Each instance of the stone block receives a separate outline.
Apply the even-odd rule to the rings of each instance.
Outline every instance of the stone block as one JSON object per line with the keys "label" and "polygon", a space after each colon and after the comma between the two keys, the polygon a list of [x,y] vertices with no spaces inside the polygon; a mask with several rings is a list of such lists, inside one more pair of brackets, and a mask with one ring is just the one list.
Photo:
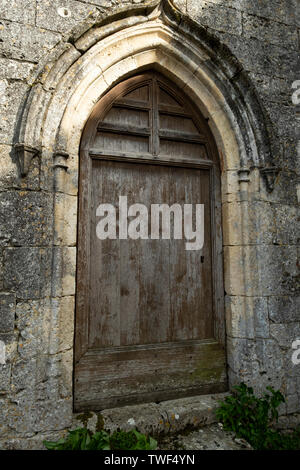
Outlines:
{"label": "stone block", "polygon": [[27,247],[21,247],[17,248],[6,248],[4,251],[4,289],[15,291],[18,299],[35,299],[50,295],[50,281],[52,258],[52,253],[51,249]]}
{"label": "stone block", "polygon": [[16,80],[26,80],[30,76],[34,69],[35,65],[31,63],[25,62],[9,59],[4,57],[5,58],[0,58],[0,79],[4,79],[9,80],[11,79]]}
{"label": "stone block", "polygon": [[19,331],[18,352],[22,359],[30,359],[38,355],[47,354],[49,350],[49,342],[51,327],[51,312],[46,302],[42,301],[23,301],[17,303],[16,314],[16,325]]}
{"label": "stone block", "polygon": [[300,408],[300,399],[298,394],[294,394],[287,397],[287,413],[294,413],[299,412]]}
{"label": "stone block", "polygon": [[18,174],[17,161],[12,159],[12,148],[10,145],[6,145],[0,144],[0,190],[5,190],[5,189],[18,186],[19,182]]}
{"label": "stone block", "polygon": [[269,317],[272,322],[279,323],[300,322],[300,296],[284,296],[280,297],[272,296],[268,298],[268,305]]}
{"label": "stone block", "polygon": [[50,401],[46,401],[40,402],[35,404],[34,408],[34,412],[33,428],[35,432],[43,432],[64,429],[69,427],[72,423],[72,397],[68,397],[68,398],[54,402]]}
{"label": "stone block", "polygon": [[7,293],[0,293],[0,332],[5,333],[10,332],[14,330],[14,326],[16,306],[15,295]]}
{"label": "stone block", "polygon": [[296,339],[300,339],[300,320],[298,323],[278,324],[272,324],[271,322],[270,329],[270,334],[278,343],[281,347],[291,349],[291,357],[292,355],[292,344]]}
{"label": "stone block", "polygon": [[[20,109],[23,105],[29,88],[27,84],[20,81],[10,81],[6,79],[1,79],[0,83],[0,142],[3,144],[11,144],[14,139],[16,130],[15,127]],[[1,49],[1,43],[0,41],[0,51]],[[0,34],[1,36],[1,29]]]}
{"label": "stone block", "polygon": [[55,199],[55,221],[54,242],[56,245],[75,246],[77,237],[77,210],[78,200],[76,196],[74,196],[63,194],[56,194]]}
{"label": "stone block", "polygon": [[[298,25],[299,27],[300,21],[299,14],[295,13],[297,10],[297,0],[273,0],[271,4],[271,2],[264,2],[260,0],[226,0],[226,6],[228,6],[251,14],[255,16],[274,20],[274,21],[286,24]],[[222,0],[209,0],[210,3],[217,4],[224,3]],[[199,0],[194,0],[195,5]]]}
{"label": "stone block", "polygon": [[266,43],[255,38],[245,40],[242,36],[237,36],[233,34],[217,31],[211,28],[208,28],[209,32],[216,36],[220,41],[226,45],[237,58],[245,70],[245,71],[250,72],[273,76],[287,80],[293,81],[295,78],[295,73],[291,67],[291,63],[296,63],[297,59],[297,51],[289,51],[279,46]]}
{"label": "stone block", "polygon": [[55,269],[54,271],[53,286],[53,293],[55,297],[66,296],[71,296],[75,294],[75,286],[76,264],[76,247],[56,247],[54,250],[54,260],[53,265]]}
{"label": "stone block", "polygon": [[269,203],[256,201],[251,203],[231,202],[223,203],[223,241],[224,245],[258,244],[271,244],[275,235],[275,230],[272,211]]}
{"label": "stone block", "polygon": [[52,212],[53,198],[51,194],[31,191],[18,191],[16,192],[8,191],[0,194],[0,244],[5,245],[30,246],[46,246],[51,243],[52,233]]}
{"label": "stone block", "polygon": [[299,177],[296,172],[286,168],[280,171],[275,181],[274,189],[270,194],[266,189],[265,183],[261,178],[261,184],[260,197],[262,200],[266,200],[270,202],[286,204],[296,206],[298,205],[298,201],[297,190],[299,182]]}
{"label": "stone block", "polygon": [[36,360],[37,359],[33,358],[29,360],[19,359],[13,364],[12,369],[11,383],[12,385],[12,393],[17,393],[23,390],[34,390],[36,383]]}
{"label": "stone block", "polygon": [[228,295],[237,295],[260,296],[296,294],[299,290],[299,277],[297,265],[297,247],[261,245],[257,246],[224,246],[224,253],[225,283],[225,290]]}
{"label": "stone block", "polygon": [[0,7],[0,18],[8,20],[15,22],[34,25],[35,21],[35,1],[31,0],[23,0],[21,5],[19,0],[2,0]]}
{"label": "stone block", "polygon": [[66,296],[68,297],[57,298],[53,299],[51,305],[52,322],[51,327],[51,338],[50,353],[55,354],[59,352],[71,349],[73,345],[74,335],[74,324],[75,304],[75,300],[74,296]]}
{"label": "stone block", "polygon": [[263,2],[260,0],[251,0],[251,2],[248,0],[239,0],[242,9],[259,17],[262,17],[272,19],[275,21],[280,21],[280,23],[292,24],[300,26],[300,16],[298,12],[297,0],[274,0],[271,2]]}
{"label": "stone block", "polygon": [[296,26],[287,25],[270,19],[261,17],[256,14],[250,14],[244,13],[243,18],[243,36],[247,38],[252,38],[254,37],[264,42],[281,46],[286,48],[289,50],[298,50],[298,38]]}
{"label": "stone block", "polygon": [[266,113],[268,117],[272,124],[274,133],[273,137],[287,138],[294,139],[295,137],[295,107],[292,102],[283,104],[284,103],[278,103],[271,101],[264,100],[263,104]]}
{"label": "stone block", "polygon": [[266,386],[270,385],[277,389],[282,389],[285,382],[285,369],[284,371],[285,357],[284,353],[280,348],[276,341],[268,339],[260,339],[252,340],[228,337],[227,342],[229,372],[230,386],[238,384],[242,381],[254,387],[256,393],[261,394],[265,393]]}
{"label": "stone block", "polygon": [[269,324],[267,302],[267,298],[251,297],[238,297],[236,296],[232,297],[226,296],[225,299],[226,325],[227,334],[232,337],[236,337],[252,339],[256,338],[269,338]]}
{"label": "stone block", "polygon": [[85,4],[81,2],[73,0],[38,0],[37,5],[37,12],[36,25],[39,27],[58,32],[65,32],[69,31],[80,22],[82,22],[93,14],[97,13],[96,6],[89,4]]}
{"label": "stone block", "polygon": [[273,225],[273,238],[272,242],[276,245],[299,245],[300,237],[300,226],[299,207],[283,204],[273,204],[271,205],[274,216],[274,222],[275,228]]}
{"label": "stone block", "polygon": [[37,62],[55,46],[59,42],[61,38],[60,34],[30,25],[24,25],[19,23],[15,23],[2,20],[0,26],[0,51],[2,56],[15,59],[25,60],[31,62]]}
{"label": "stone block", "polygon": [[4,281],[3,276],[4,278],[3,267],[3,250],[4,249],[0,248],[0,291],[3,291],[4,289]]}
{"label": "stone block", "polygon": [[201,4],[194,0],[187,0],[187,10],[189,15],[202,26],[208,26],[219,31],[231,32],[238,35],[242,35],[242,19],[241,12],[235,9],[229,8],[225,5],[214,4],[209,1],[201,1]]}
{"label": "stone block", "polygon": [[[9,364],[3,364],[5,365],[0,364],[0,394],[9,392],[10,388],[10,381],[11,369],[11,365]],[[0,433],[1,435],[1,430]]]}
{"label": "stone block", "polygon": [[258,91],[260,96],[265,100],[272,101],[278,103],[291,104],[291,84],[286,79],[282,78],[268,76],[262,73],[250,72],[249,77],[254,85]]}
{"label": "stone block", "polygon": [[72,397],[73,393],[73,349],[64,352],[60,354],[60,373],[58,383],[58,391],[59,397],[63,399],[68,397]]}

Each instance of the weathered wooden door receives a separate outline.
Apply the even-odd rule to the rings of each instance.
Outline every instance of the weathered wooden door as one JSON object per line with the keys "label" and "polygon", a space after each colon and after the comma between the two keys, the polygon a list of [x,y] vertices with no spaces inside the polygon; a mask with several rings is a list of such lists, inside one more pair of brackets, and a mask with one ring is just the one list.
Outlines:
{"label": "weathered wooden door", "polygon": [[[85,128],[81,144],[76,309],[75,362],[75,410],[99,409],[133,403],[164,400],[178,397],[226,390],[226,383],[222,299],[223,290],[220,229],[219,176],[218,156],[207,122],[179,90],[157,73],[147,73],[129,79],[113,88],[96,106]],[[151,204],[204,205],[204,244],[202,250],[186,250],[186,238],[175,239],[172,232],[169,238],[150,238],[150,216],[148,238],[120,238],[120,224],[115,239],[98,239],[96,228],[100,219],[97,210],[99,204],[110,204],[115,207],[116,221],[120,218],[119,196],[127,196],[127,205],[142,204],[151,212]]]}

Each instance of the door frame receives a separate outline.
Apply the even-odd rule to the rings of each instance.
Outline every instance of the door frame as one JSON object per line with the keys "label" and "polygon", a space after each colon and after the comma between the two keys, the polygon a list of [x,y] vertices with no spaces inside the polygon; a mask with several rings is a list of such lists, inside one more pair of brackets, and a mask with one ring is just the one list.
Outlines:
{"label": "door frame", "polygon": [[[205,169],[209,171],[210,181],[211,240],[212,290],[212,300],[214,331],[214,338],[225,350],[225,324],[224,301],[223,267],[222,231],[220,166],[217,148],[214,139],[207,123],[191,101],[178,88],[162,75],[154,71],[155,75],[168,91],[173,94],[175,89],[180,97],[187,102],[192,111],[191,115],[198,120],[198,125],[206,131],[205,137],[209,139],[208,144],[210,159],[189,160],[176,157],[155,156],[151,155],[130,156],[123,154],[108,154],[107,150],[100,153],[89,147],[96,124],[108,111],[117,98],[123,94],[129,92],[137,86],[148,83],[153,77],[153,72],[149,71],[130,77],[116,85],[95,105],[83,131],[80,149],[79,178],[79,200],[77,232],[77,281],[75,319],[75,340],[74,369],[86,351],[85,346],[88,342],[88,325],[89,311],[87,298],[89,294],[89,277],[81,274],[89,271],[90,254],[89,250],[90,228],[88,224],[91,199],[90,188],[92,159],[118,161],[192,168]],[[78,328],[78,312],[79,308],[81,320]],[[83,239],[85,243],[83,247],[80,243]]]}

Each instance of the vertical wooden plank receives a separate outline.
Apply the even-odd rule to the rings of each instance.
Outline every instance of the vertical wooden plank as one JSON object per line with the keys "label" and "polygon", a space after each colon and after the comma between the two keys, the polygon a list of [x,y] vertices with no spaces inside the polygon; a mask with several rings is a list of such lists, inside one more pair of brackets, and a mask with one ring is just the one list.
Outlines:
{"label": "vertical wooden plank", "polygon": [[[182,226],[182,232],[183,236],[182,240],[171,240],[170,247],[170,307],[172,327],[172,341],[185,340],[191,337],[190,331],[192,323],[190,316],[190,311],[188,303],[189,276],[188,269],[188,262],[189,254],[185,249],[184,226]],[[177,202],[181,205],[183,214],[184,204],[189,202],[186,194],[190,195],[189,180],[187,176],[188,169],[183,168],[170,168],[170,199],[173,203]]]}
{"label": "vertical wooden plank", "polygon": [[[139,270],[139,257],[141,240],[136,240],[129,239],[125,240],[120,240],[120,332],[121,336],[120,341],[120,345],[130,345],[139,344],[140,340],[139,326],[140,322],[139,317],[139,297],[140,293]],[[120,176],[120,195],[127,196],[128,207],[140,201],[140,177],[141,165],[130,164],[126,163],[120,164],[121,173]]]}
{"label": "vertical wooden plank", "polygon": [[[170,325],[169,280],[169,240],[152,240],[150,239],[141,241],[140,246],[140,336],[141,344],[165,342],[170,339],[169,331]],[[149,213],[151,209],[151,203],[167,203],[169,189],[168,178],[165,167],[147,165],[141,175],[140,181],[141,195],[141,203],[145,204],[148,208]]]}
{"label": "vertical wooden plank", "polygon": [[96,224],[100,220],[96,215],[96,209],[100,203],[107,203],[117,205],[120,191],[120,169],[112,162],[103,162],[93,161],[92,192],[91,224],[92,226],[91,237],[90,292],[90,313],[89,336],[89,346],[92,348],[108,346],[116,346],[120,345],[120,268],[119,264],[120,250],[120,243],[119,239],[113,240],[99,240],[96,235]]}
{"label": "vertical wooden plank", "polygon": [[201,263],[202,271],[202,276],[201,283],[203,287],[203,305],[205,305],[205,326],[206,338],[211,338],[214,336],[213,323],[214,320],[213,315],[212,290],[212,244],[211,221],[211,211],[210,188],[210,170],[201,170],[201,199],[204,205],[204,246],[202,252],[204,259],[203,263]]}
{"label": "vertical wooden plank", "polygon": [[88,150],[82,149],[80,153],[80,168],[79,191],[79,201],[78,216],[79,218],[77,240],[78,238],[77,263],[77,279],[76,302],[76,317],[75,340],[76,347],[74,357],[75,363],[79,361],[80,357],[85,353],[88,347],[88,334],[89,312],[89,297],[90,281],[89,277],[90,263],[90,226],[91,228],[90,213],[91,196],[90,194],[91,162],[88,154]]}

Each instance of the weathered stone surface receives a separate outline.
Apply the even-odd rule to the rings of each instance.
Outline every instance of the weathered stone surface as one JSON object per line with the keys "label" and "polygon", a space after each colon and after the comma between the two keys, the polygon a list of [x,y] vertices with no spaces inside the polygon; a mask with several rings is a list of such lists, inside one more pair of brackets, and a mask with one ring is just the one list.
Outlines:
{"label": "weathered stone surface", "polygon": [[300,151],[300,146],[299,142],[295,141],[295,139],[284,139],[282,145],[282,153],[281,158],[275,163],[281,168],[294,171],[300,176],[300,159],[295,157]]}
{"label": "weathered stone surface", "polygon": [[[76,196],[72,196],[64,194],[56,194],[55,198],[55,220],[54,243],[55,245],[76,246],[77,230],[77,208],[78,200]],[[66,213],[68,213],[68,217],[66,219]]]}
{"label": "weathered stone surface", "polygon": [[45,450],[45,446],[43,444],[43,440],[52,441],[57,441],[64,437],[67,435],[67,431],[62,431],[44,433],[40,433],[29,438],[8,438],[8,435],[3,434],[4,439],[0,439],[0,450]]}
{"label": "weathered stone surface", "polygon": [[216,30],[221,31],[230,32],[234,34],[240,35],[242,32],[242,19],[241,12],[237,10],[232,8],[228,8],[223,5],[213,4],[208,1],[201,1],[201,5],[193,0],[187,0],[187,10],[190,16],[197,21],[200,25],[208,26]]}
{"label": "weathered stone surface", "polygon": [[112,432],[117,429],[130,430],[136,428],[142,432],[157,436],[165,434],[176,434],[187,427],[194,428],[216,422],[215,410],[219,406],[218,402],[224,398],[227,394],[221,393],[220,394],[206,395],[185,398],[181,399],[162,402],[128,406],[117,408],[104,410],[95,417],[95,413],[91,413],[88,417],[84,414],[80,414],[75,415],[72,427],[75,428],[80,424],[87,427],[93,431],[97,429],[104,427]]}
{"label": "weathered stone surface", "polygon": [[253,339],[256,337],[263,338],[268,338],[270,333],[269,332],[268,305],[267,298],[251,297],[226,296],[225,299],[226,323],[227,327],[227,334],[232,337],[246,338]]}
{"label": "weathered stone surface", "polygon": [[[37,359],[33,358],[29,360],[20,359],[16,361],[13,365],[12,370],[12,379],[11,377],[12,385],[12,392],[17,393],[23,390],[28,388],[31,383],[31,386],[35,386],[36,364],[36,360]],[[34,400],[34,394],[33,397]]]}
{"label": "weathered stone surface", "polygon": [[286,205],[272,204],[272,208],[274,215],[274,219],[275,227],[273,233],[273,238],[272,243],[278,245],[299,245],[300,237],[300,227],[299,208],[295,206]]}
{"label": "weathered stone surface", "polygon": [[50,352],[51,354],[71,349],[73,344],[74,327],[75,300],[74,296],[69,296],[67,297],[53,299],[51,306],[52,316],[52,322],[51,331],[52,339],[50,347]]}
{"label": "weathered stone surface", "polygon": [[66,296],[71,296],[75,294],[75,284],[76,262],[76,247],[55,247],[54,252],[53,264],[55,269],[53,275],[53,293],[55,297]]}
{"label": "weathered stone surface", "polygon": [[30,359],[41,354],[47,354],[49,349],[49,342],[51,319],[49,309],[40,301],[22,301],[17,303],[16,312],[16,325],[19,331],[18,352],[22,359]]}
{"label": "weathered stone surface", "polygon": [[14,60],[6,58],[0,58],[0,78],[8,80],[12,79],[17,80],[23,80],[28,78],[33,71],[35,67],[35,65],[31,63]]}
{"label": "weathered stone surface", "polygon": [[36,26],[53,31],[62,32],[68,31],[79,22],[84,20],[93,14],[97,12],[97,11],[94,5],[85,4],[81,2],[73,0],[38,0],[37,5],[37,13]]}
{"label": "weathered stone surface", "polygon": [[0,21],[0,51],[4,57],[15,59],[26,60],[34,62],[37,62],[58,43],[61,37],[60,34],[43,29],[28,25],[24,25],[17,23],[12,23],[5,21]]}
{"label": "weathered stone surface", "polygon": [[24,0],[21,6],[19,0],[2,0],[0,8],[0,18],[3,19],[9,20],[20,23],[29,24],[35,24],[35,2],[32,0]]}
{"label": "weathered stone surface", "polygon": [[14,246],[46,246],[50,244],[52,235],[52,204],[53,198],[51,194],[31,191],[10,192],[0,193],[0,244]]}
{"label": "weathered stone surface", "polygon": [[179,434],[177,437],[168,437],[162,440],[159,444],[159,449],[162,450],[215,450],[251,450],[251,446],[246,441],[242,439],[235,438],[234,434],[224,431],[221,423],[206,426],[200,429],[184,435]]}
{"label": "weathered stone surface", "polygon": [[15,301],[15,295],[7,293],[0,293],[0,332],[5,333],[13,331],[14,327],[15,315],[16,308]]}
{"label": "weathered stone surface", "polygon": [[217,31],[209,27],[209,31],[214,35],[217,36],[222,43],[226,44],[229,48],[236,56],[242,65],[244,69],[248,72],[258,73],[272,76],[273,77],[287,79],[291,81],[294,80],[294,72],[291,68],[291,63],[296,63],[297,57],[296,51],[288,51],[282,47],[269,44],[254,38],[246,40],[240,36]]}
{"label": "weathered stone surface", "polygon": [[[263,2],[260,0],[226,0],[226,5],[252,14],[259,17],[267,18],[287,24],[295,24],[299,26],[300,22],[299,14],[297,11],[297,0],[272,0],[272,2]],[[216,4],[220,4],[222,2],[219,0],[209,0],[210,3]],[[194,0],[195,4],[198,0]]]}
{"label": "weathered stone surface", "polygon": [[[10,380],[11,370],[11,366],[10,364],[6,364],[4,365],[0,364],[0,394],[3,393],[9,392],[10,388]],[[1,407],[1,403],[0,405]],[[0,432],[1,434],[1,430]]]}
{"label": "weathered stone surface", "polygon": [[34,299],[49,295],[49,277],[51,272],[52,252],[50,249],[28,247],[24,248],[6,248],[4,251],[4,288],[8,290],[12,290],[16,291],[17,298],[22,299]]}
{"label": "weathered stone surface", "polygon": [[40,402],[35,404],[35,417],[33,425],[35,432],[43,432],[63,429],[67,428],[71,426],[72,418],[72,410],[73,406],[72,401],[72,396],[67,398],[56,402],[51,401],[47,402],[47,401]]}
{"label": "weathered stone surface", "polygon": [[260,394],[265,392],[266,386],[271,385],[276,389],[280,389],[284,386],[285,380],[285,354],[279,347],[276,341],[268,339],[259,339],[253,340],[232,338],[228,338],[227,343],[228,351],[229,377],[231,386],[239,383],[243,381],[248,384],[251,384],[254,388],[256,393]]}
{"label": "weathered stone surface", "polygon": [[291,349],[291,357],[292,355],[292,344],[296,339],[300,339],[300,318],[298,323],[279,324],[270,324],[270,334],[277,342],[281,347]]}
{"label": "weathered stone surface", "polygon": [[295,322],[300,321],[300,296],[294,296],[272,297],[274,296],[268,298],[268,305],[269,317],[272,322],[279,323],[284,323]]}
{"label": "weathered stone surface", "polygon": [[290,413],[294,413],[298,411],[299,409],[300,402],[300,398],[298,394],[293,394],[295,395],[290,395],[287,399],[287,412]]}
{"label": "weathered stone surface", "polygon": [[17,185],[18,177],[18,172],[17,163],[12,160],[11,154],[12,150],[11,146],[7,145],[0,144],[0,191]]}
{"label": "weathered stone surface", "polygon": [[[21,107],[23,106],[26,95],[29,89],[28,85],[19,81],[15,81],[11,82],[5,78],[0,81],[0,114],[1,118],[0,125],[0,142],[6,144],[10,144],[14,141],[15,126]],[[1,49],[1,42],[0,47]]]}
{"label": "weathered stone surface", "polygon": [[296,26],[288,26],[280,22],[273,21],[269,19],[257,16],[257,14],[252,15],[244,14],[243,17],[243,35],[247,38],[252,38],[254,37],[262,41],[272,44],[278,45],[288,49],[289,50],[293,49],[298,50],[298,35]]}
{"label": "weathered stone surface", "polygon": [[283,78],[279,78],[271,76],[268,76],[264,74],[255,72],[250,72],[249,75],[256,88],[259,92],[260,96],[264,97],[265,100],[272,102],[283,103],[287,105],[291,103],[291,88],[290,83]]}
{"label": "weathered stone surface", "polygon": [[272,193],[267,193],[262,184],[261,189],[261,198],[264,200],[268,200],[271,202],[277,202],[285,204],[298,205],[297,189],[299,182],[299,176],[293,171],[289,169],[285,169],[280,171],[276,179],[274,189]]}
{"label": "weathered stone surface", "polygon": [[286,138],[295,138],[295,107],[290,103],[286,104],[273,102],[269,101],[264,101],[264,106],[268,117],[272,123],[274,131],[278,136]]}
{"label": "weathered stone surface", "polygon": [[[271,244],[275,238],[276,229],[270,204],[268,203],[258,201],[248,204],[240,202],[231,202],[223,204],[223,220],[227,222],[224,223],[223,238],[224,245],[239,245],[244,242],[246,244]],[[245,222],[250,227],[245,230]]]}
{"label": "weathered stone surface", "polygon": [[299,275],[297,265],[297,247],[259,245],[246,247],[238,246],[226,246],[224,250],[225,270],[225,290],[228,295],[238,295],[259,296],[296,294],[299,290]]}

